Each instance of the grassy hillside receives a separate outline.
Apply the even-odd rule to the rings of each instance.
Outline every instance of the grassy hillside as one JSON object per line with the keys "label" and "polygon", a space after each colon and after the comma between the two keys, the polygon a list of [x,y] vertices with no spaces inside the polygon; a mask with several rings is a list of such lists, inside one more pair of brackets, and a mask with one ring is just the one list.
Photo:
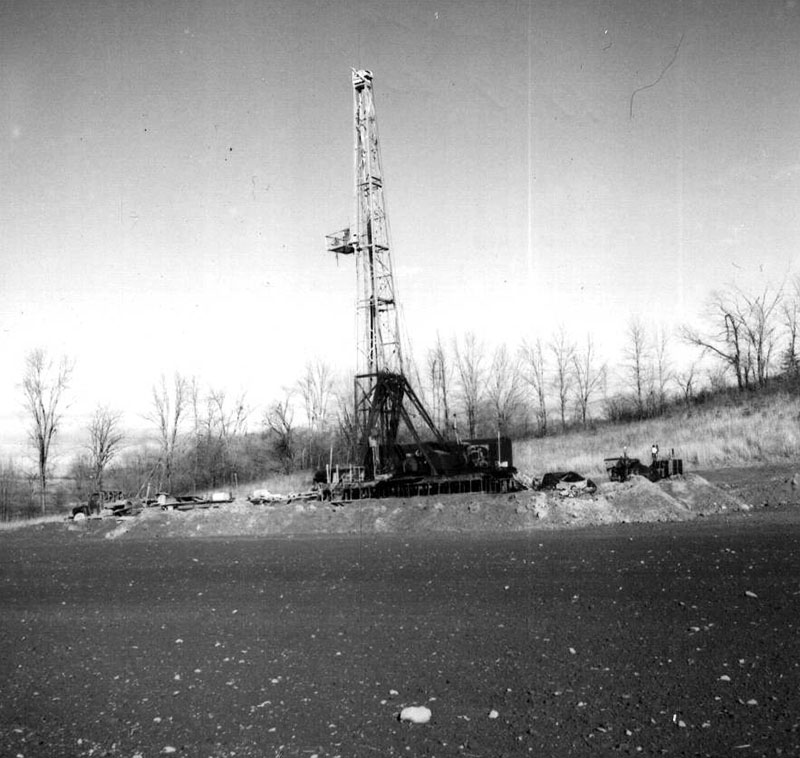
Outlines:
{"label": "grassy hillside", "polygon": [[560,436],[518,441],[514,445],[514,463],[521,472],[536,475],[555,470],[574,470],[590,476],[605,475],[603,458],[621,455],[623,445],[627,444],[629,455],[649,462],[651,445],[657,442],[663,455],[674,447],[676,457],[681,457],[691,468],[709,468],[800,461],[800,396],[783,392],[739,397],[719,398],[711,405],[695,407],[690,411],[675,411],[670,415],[655,419],[616,425],[603,425],[594,430],[579,431]]}
{"label": "grassy hillside", "polygon": [[[524,474],[539,476],[548,471],[573,470],[597,478],[605,478],[604,458],[621,455],[623,445],[628,445],[628,454],[649,464],[651,444],[658,443],[662,456],[674,448],[676,457],[682,458],[689,469],[717,468],[797,461],[800,471],[800,396],[783,391],[742,395],[735,393],[714,398],[704,405],[694,406],[690,412],[682,408],[658,418],[619,424],[604,423],[591,430],[582,430],[544,438],[514,441],[514,464]],[[278,475],[242,486],[240,492],[261,488],[284,494],[309,489],[312,471],[300,471],[290,475]]]}

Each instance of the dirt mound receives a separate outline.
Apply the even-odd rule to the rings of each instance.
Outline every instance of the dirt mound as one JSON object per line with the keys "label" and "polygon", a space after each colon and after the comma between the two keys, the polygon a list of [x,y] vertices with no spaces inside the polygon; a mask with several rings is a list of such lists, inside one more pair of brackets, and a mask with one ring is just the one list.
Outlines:
{"label": "dirt mound", "polygon": [[687,520],[701,514],[705,515],[727,510],[746,510],[745,504],[733,495],[725,493],[698,475],[689,474],[685,477],[675,478],[654,483],[645,478],[636,477],[624,483],[614,482],[605,483],[598,489],[598,498],[605,500],[616,521],[627,522]]}
{"label": "dirt mound", "polygon": [[113,539],[128,535],[138,537],[219,537],[300,534],[469,532],[503,532],[619,523],[688,520],[698,515],[749,508],[737,498],[691,473],[685,477],[656,483],[637,477],[625,483],[611,482],[601,484],[594,495],[565,496],[557,492],[529,491],[500,495],[482,495],[478,494],[357,501],[352,503],[304,502],[255,505],[245,502],[237,502],[210,509],[183,511],[148,510],[139,517],[122,521],[104,535]]}
{"label": "dirt mound", "polygon": [[684,477],[666,480],[660,483],[662,490],[683,504],[696,514],[700,513],[707,514],[727,511],[750,510],[752,506],[746,503],[739,497],[730,492],[725,491],[701,476],[696,474],[689,474]]}

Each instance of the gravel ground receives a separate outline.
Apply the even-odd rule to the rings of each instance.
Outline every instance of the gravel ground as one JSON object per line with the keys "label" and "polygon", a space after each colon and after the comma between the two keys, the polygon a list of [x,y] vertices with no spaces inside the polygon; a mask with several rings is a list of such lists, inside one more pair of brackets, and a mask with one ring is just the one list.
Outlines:
{"label": "gravel ground", "polygon": [[[158,536],[150,530],[128,530],[111,540],[107,524],[45,525],[0,533],[0,755],[17,756],[343,756],[578,756],[601,755],[749,756],[800,755],[800,640],[800,508],[777,499],[768,508],[719,510],[718,514],[686,521],[518,531],[375,533],[262,537]],[[428,725],[401,723],[396,716],[406,705],[427,705],[433,715]],[[727,493],[739,503],[743,485]]]}

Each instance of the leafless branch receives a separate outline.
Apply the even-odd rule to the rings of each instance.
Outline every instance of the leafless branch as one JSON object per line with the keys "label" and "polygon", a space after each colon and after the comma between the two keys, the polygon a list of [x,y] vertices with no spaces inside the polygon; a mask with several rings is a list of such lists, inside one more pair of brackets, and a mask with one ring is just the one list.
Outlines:
{"label": "leafless branch", "polygon": [[524,340],[520,349],[520,356],[523,369],[521,373],[523,381],[527,383],[535,397],[537,404],[537,414],[540,434],[546,435],[548,430],[547,423],[547,366],[545,362],[544,350],[541,339],[537,339],[533,345]]}
{"label": "leafless branch", "polygon": [[103,489],[103,474],[107,466],[119,451],[124,435],[119,426],[121,418],[121,413],[99,405],[90,420],[88,427],[89,437],[88,449],[92,473],[97,491]]}
{"label": "leafless branch", "polygon": [[186,379],[176,372],[173,381],[173,387],[169,388],[165,375],[161,376],[159,385],[153,385],[152,392],[153,409],[147,417],[157,426],[161,448],[161,458],[162,478],[168,488],[172,488],[173,469],[178,438],[185,410],[190,401],[190,386]]}

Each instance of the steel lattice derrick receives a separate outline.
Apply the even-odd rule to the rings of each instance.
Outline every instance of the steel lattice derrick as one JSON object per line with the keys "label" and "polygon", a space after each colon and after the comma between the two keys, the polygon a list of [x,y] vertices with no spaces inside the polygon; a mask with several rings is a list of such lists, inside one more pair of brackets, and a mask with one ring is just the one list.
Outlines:
{"label": "steel lattice derrick", "polygon": [[[372,72],[365,70],[352,70],[354,127],[355,226],[327,236],[329,252],[355,256],[357,275],[358,356],[354,388],[354,400],[359,452],[369,477],[393,470],[402,454],[397,444],[399,422],[403,421],[419,445],[424,445],[404,404],[407,400],[438,440],[442,438],[406,380],[404,372],[392,262],[389,228],[384,193],[384,184],[374,100]],[[437,468],[431,456],[429,462],[432,471]]]}
{"label": "steel lattice derrick", "polygon": [[365,375],[385,372],[403,374],[403,369],[388,224],[384,194],[384,187],[371,71],[353,71],[355,138],[356,223],[355,242],[359,287],[359,339],[358,374]]}

